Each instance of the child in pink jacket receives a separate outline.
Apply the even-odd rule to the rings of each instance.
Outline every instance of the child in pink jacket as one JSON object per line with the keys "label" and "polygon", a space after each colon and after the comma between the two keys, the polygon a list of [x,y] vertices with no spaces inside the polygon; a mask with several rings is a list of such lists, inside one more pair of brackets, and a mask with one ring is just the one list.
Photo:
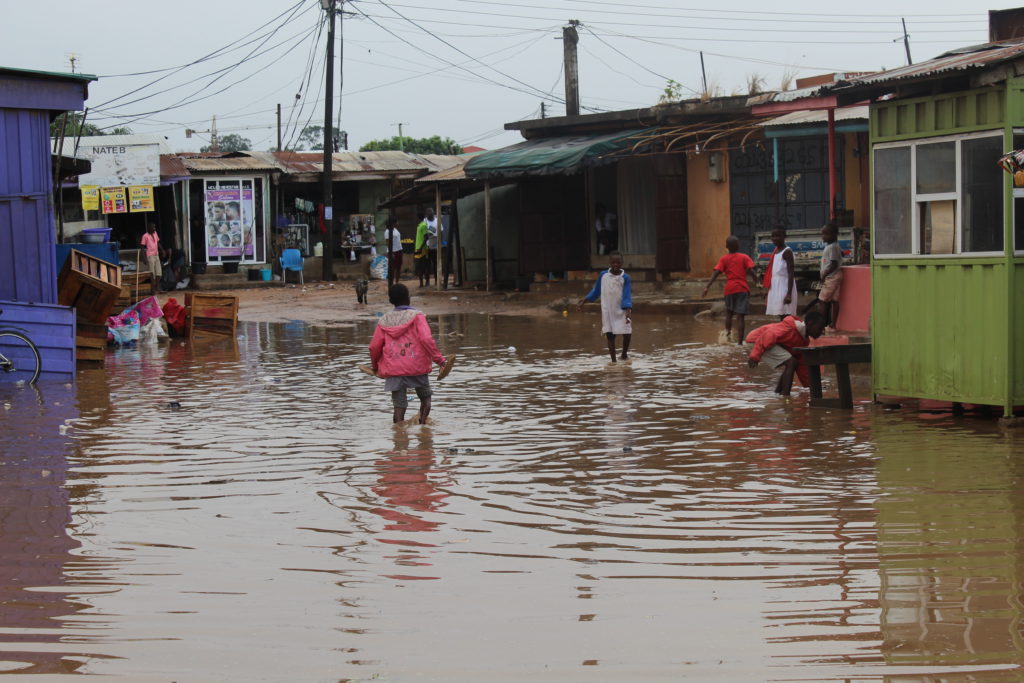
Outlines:
{"label": "child in pink jacket", "polygon": [[379,320],[369,347],[372,367],[377,376],[385,378],[385,390],[391,392],[394,409],[393,422],[403,422],[408,404],[407,389],[414,389],[420,401],[419,422],[424,425],[430,412],[432,394],[429,382],[429,375],[433,364],[444,365],[445,361],[434,340],[429,326],[423,313],[411,307],[408,288],[399,282],[388,289],[389,301],[396,307]]}

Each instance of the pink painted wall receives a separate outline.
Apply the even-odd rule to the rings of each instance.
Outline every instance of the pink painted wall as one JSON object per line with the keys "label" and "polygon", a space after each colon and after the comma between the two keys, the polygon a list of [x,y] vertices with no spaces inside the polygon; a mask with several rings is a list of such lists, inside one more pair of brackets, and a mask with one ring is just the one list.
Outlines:
{"label": "pink painted wall", "polygon": [[843,331],[858,332],[868,332],[870,328],[871,298],[871,265],[855,265],[842,267],[843,279],[840,295],[840,316],[838,322],[838,328]]}

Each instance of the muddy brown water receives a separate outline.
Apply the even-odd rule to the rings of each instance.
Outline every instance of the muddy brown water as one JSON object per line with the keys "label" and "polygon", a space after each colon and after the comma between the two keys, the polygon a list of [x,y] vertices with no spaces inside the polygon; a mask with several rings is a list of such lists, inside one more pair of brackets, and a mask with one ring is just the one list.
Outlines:
{"label": "muddy brown water", "polygon": [[392,428],[382,383],[359,373],[373,321],[338,330],[291,324],[241,324],[238,342],[203,342],[115,352],[104,370],[82,370],[75,385],[0,389],[0,674],[102,675],[142,681],[515,681],[762,680],[1013,681],[1024,679],[1022,625],[1022,441],[986,422],[872,407],[866,374],[854,380],[860,403],[853,413],[809,409],[803,394],[788,403],[771,395],[772,372],[746,369],[738,349],[715,345],[717,325],[639,316],[632,363],[608,366],[593,315],[543,319],[471,315],[434,318],[444,349],[462,357],[452,376],[435,387],[434,425]]}

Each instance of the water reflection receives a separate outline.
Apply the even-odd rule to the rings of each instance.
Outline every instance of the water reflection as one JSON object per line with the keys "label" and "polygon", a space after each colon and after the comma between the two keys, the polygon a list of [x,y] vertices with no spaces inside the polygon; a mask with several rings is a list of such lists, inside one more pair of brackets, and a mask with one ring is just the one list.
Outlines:
{"label": "water reflection", "polygon": [[[1012,438],[942,416],[920,424],[915,415],[872,409],[864,376],[854,385],[861,402],[853,413],[818,410],[773,396],[771,372],[747,370],[736,347],[713,345],[718,326],[638,316],[631,363],[608,366],[599,329],[590,315],[537,320],[479,315],[432,320],[443,351],[461,355],[455,373],[436,386],[432,426],[390,425],[390,401],[380,382],[358,372],[376,318],[345,328],[243,323],[236,338],[118,351],[103,369],[80,373],[72,413],[50,402],[6,409],[0,476],[3,545],[1,607],[12,617],[3,659],[26,669],[168,680],[502,679],[582,680],[1012,680],[1021,665],[1017,461],[1024,451]],[[23,446],[33,455],[5,457]]]}
{"label": "water reflection", "polygon": [[894,664],[960,665],[1024,661],[1024,643],[1021,636],[1021,478],[1020,449],[1013,439],[997,433],[979,433],[948,420],[927,430],[894,429],[879,433],[876,442],[879,453],[878,480],[883,496],[875,503],[878,511],[878,548],[880,565],[882,652],[887,662]]}
{"label": "water reflection", "polygon": [[71,520],[69,493],[89,495],[68,480],[68,461],[73,446],[65,431],[79,417],[73,387],[44,382],[38,387],[18,388],[0,385],[0,420],[3,436],[0,460],[0,644],[0,673],[37,674],[69,673],[81,669],[91,657],[65,641],[63,628],[73,623],[88,633],[100,625],[84,617],[89,610],[88,588],[104,583],[87,578],[102,570],[95,559],[80,551],[83,544],[68,533]]}

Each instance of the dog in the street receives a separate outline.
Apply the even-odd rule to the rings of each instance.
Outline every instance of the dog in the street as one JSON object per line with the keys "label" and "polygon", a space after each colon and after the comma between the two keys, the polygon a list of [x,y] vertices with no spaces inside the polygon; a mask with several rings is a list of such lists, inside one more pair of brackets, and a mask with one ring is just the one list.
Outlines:
{"label": "dog in the street", "polygon": [[356,280],[355,285],[354,285],[357,297],[357,303],[362,304],[367,304],[368,280],[364,279]]}

